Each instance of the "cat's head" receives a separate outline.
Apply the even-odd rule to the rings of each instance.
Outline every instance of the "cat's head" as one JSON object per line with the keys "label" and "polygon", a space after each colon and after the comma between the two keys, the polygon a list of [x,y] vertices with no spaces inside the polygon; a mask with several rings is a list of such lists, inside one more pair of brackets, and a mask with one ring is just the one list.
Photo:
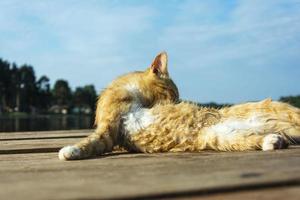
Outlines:
{"label": "cat's head", "polygon": [[145,92],[149,93],[152,97],[151,104],[154,104],[158,102],[162,102],[166,100],[166,101],[177,102],[179,99],[179,94],[178,89],[176,85],[171,78],[168,71],[168,57],[166,52],[162,52],[156,56],[151,65],[143,72],[144,86],[146,91]]}
{"label": "cat's head", "polygon": [[150,107],[157,103],[170,102],[177,102],[179,98],[179,95],[177,87],[170,77],[168,70],[168,60],[166,52],[162,52],[156,56],[154,60],[150,66],[145,70],[126,74],[116,79],[102,92],[98,101],[97,108],[100,110],[106,107],[111,107],[113,101],[116,105],[121,102],[128,102],[142,104],[143,107]]}

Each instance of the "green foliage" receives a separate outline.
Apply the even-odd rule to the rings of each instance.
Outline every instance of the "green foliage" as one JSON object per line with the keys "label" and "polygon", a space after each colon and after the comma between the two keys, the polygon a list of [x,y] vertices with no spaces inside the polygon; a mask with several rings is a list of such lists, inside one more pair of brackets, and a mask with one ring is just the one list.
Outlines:
{"label": "green foliage", "polygon": [[37,90],[36,97],[38,104],[37,103],[38,108],[44,112],[46,112],[49,107],[50,107],[52,100],[52,95],[50,89],[50,79],[46,76],[41,76],[36,83],[36,88]]}
{"label": "green foliage", "polygon": [[87,85],[83,87],[77,87],[73,95],[73,101],[75,106],[81,107],[88,106],[94,110],[95,109],[97,94],[96,96],[96,91],[93,85]]}
{"label": "green foliage", "polygon": [[52,91],[54,99],[56,104],[61,106],[64,105],[70,105],[71,101],[71,90],[67,81],[65,80],[57,80],[55,84],[54,85],[53,91]]}
{"label": "green foliage", "polygon": [[19,67],[14,63],[12,64],[0,58],[0,112],[44,112],[42,113],[48,112],[50,107],[56,106],[70,109],[74,107],[82,107],[89,108],[89,110],[94,110],[97,95],[93,85],[87,85],[83,87],[77,87],[74,93],[66,80],[57,80],[52,89],[50,83],[50,79],[44,75],[37,79],[33,67],[29,65],[25,64]]}
{"label": "green foliage", "polygon": [[280,101],[288,103],[296,107],[300,108],[300,95],[296,96],[292,96],[282,97],[278,100]]}
{"label": "green foliage", "polygon": [[182,101],[187,102],[198,105],[198,106],[203,107],[214,108],[219,109],[224,107],[228,107],[232,105],[233,104],[219,104],[214,102],[206,103],[200,103],[189,101],[183,100],[179,100]]}
{"label": "green foliage", "polygon": [[11,82],[10,77],[10,65],[8,62],[1,59],[0,60],[0,99],[0,105],[2,105],[3,109],[7,109],[7,103],[9,92],[9,87]]}
{"label": "green foliage", "polygon": [[[57,80],[52,89],[50,83],[50,79],[45,75],[37,79],[33,67],[29,65],[25,64],[19,67],[14,63],[10,63],[0,58],[0,112],[32,112],[36,111],[41,112],[48,112],[51,106],[56,106],[66,108],[77,108],[74,110],[79,110],[89,108],[89,110],[95,110],[97,95],[93,85],[88,85],[81,87],[77,87],[73,93],[67,81],[65,80]],[[300,95],[298,96],[293,96],[281,97],[279,101],[286,102],[300,108]],[[197,103],[200,106],[219,108],[231,105],[229,104],[219,104],[212,102],[207,104]]]}
{"label": "green foliage", "polygon": [[206,104],[198,103],[199,107],[200,106],[206,107],[219,109],[222,108],[231,106],[233,104],[220,104],[213,102],[209,102],[211,103],[204,103]]}
{"label": "green foliage", "polygon": [[35,73],[32,66],[27,65],[23,65],[18,69],[17,74],[18,77],[16,81],[17,83],[16,88],[17,94],[17,102],[16,106],[18,110],[28,112],[30,111],[30,106],[35,106],[36,104],[36,80]]}

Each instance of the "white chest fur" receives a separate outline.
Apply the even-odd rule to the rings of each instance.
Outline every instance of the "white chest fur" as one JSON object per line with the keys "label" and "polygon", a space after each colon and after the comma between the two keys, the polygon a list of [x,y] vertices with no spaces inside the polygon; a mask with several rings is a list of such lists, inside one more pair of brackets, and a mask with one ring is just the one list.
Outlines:
{"label": "white chest fur", "polygon": [[137,105],[134,105],[131,109],[123,118],[124,119],[123,124],[125,130],[125,134],[129,134],[131,135],[137,133],[143,129],[147,128],[149,126],[153,123],[155,122],[155,117],[151,112],[149,109],[141,108]]}
{"label": "white chest fur", "polygon": [[130,93],[133,98],[133,104],[129,112],[123,116],[123,125],[125,133],[131,135],[137,133],[141,130],[144,129],[153,123],[154,123],[155,119],[155,118],[149,109],[143,108],[142,109],[141,100],[141,92],[139,87],[137,83],[133,83],[125,85],[125,89]]}

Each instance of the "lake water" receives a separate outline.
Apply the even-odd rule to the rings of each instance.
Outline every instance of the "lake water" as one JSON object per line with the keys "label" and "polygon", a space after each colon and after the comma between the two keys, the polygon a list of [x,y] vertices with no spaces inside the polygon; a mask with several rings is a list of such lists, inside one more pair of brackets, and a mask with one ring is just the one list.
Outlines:
{"label": "lake water", "polygon": [[6,117],[0,116],[0,132],[7,132],[28,131],[37,131],[60,130],[83,129],[89,129],[93,128],[94,116],[90,115],[40,115],[36,116],[16,117]]}

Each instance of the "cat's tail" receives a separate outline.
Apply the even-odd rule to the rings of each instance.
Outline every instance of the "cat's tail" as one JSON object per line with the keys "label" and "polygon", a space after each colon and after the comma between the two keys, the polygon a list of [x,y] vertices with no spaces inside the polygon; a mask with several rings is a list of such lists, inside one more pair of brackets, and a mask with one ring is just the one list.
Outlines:
{"label": "cat's tail", "polygon": [[94,133],[89,136],[78,143],[74,145],[70,146],[66,146],[61,149],[60,150],[58,156],[60,160],[74,160],[83,159],[91,157],[98,155],[100,155],[107,152],[111,152],[113,148],[113,138],[108,134],[102,134],[100,135],[96,133]]}

